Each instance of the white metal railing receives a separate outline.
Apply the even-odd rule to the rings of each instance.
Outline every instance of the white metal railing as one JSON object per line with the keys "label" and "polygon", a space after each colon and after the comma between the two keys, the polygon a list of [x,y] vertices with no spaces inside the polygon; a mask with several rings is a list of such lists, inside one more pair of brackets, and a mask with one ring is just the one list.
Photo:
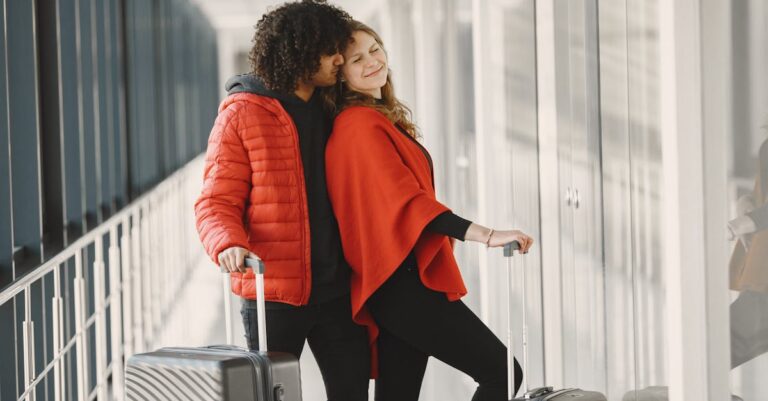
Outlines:
{"label": "white metal railing", "polygon": [[[190,272],[204,256],[194,226],[193,202],[200,190],[203,160],[201,156],[190,162],[150,191],[33,271],[0,293],[0,307],[14,301],[15,316],[23,306],[22,339],[23,359],[22,372],[16,371],[17,378],[23,376],[23,387],[17,401],[35,401],[36,391],[44,381],[53,382],[53,396],[49,392],[45,399],[61,400],[73,398],[79,401],[94,400],[124,400],[124,362],[130,356],[183,336],[184,327],[169,327],[164,317],[176,307],[178,293],[187,285]],[[33,296],[33,287],[42,285],[43,280],[51,277],[54,285],[49,305]],[[46,352],[44,366],[35,366],[41,352],[34,344],[47,344],[50,339],[53,350]],[[50,311],[39,315],[50,316],[51,329],[35,330],[36,326],[44,328],[47,322],[33,321],[33,311]],[[62,289],[67,279],[65,272],[74,262],[74,276],[71,293]],[[75,358],[75,371],[71,372],[70,358]],[[72,326],[75,331],[68,336],[66,328]],[[106,260],[104,253],[105,242],[109,245]],[[64,305],[75,304],[71,313]],[[90,377],[95,371],[95,383],[90,383]],[[95,349],[95,358],[89,358],[90,351]],[[93,269],[89,276],[88,263],[92,263]],[[89,366],[91,360],[95,360],[95,367]],[[110,336],[106,335],[108,320]],[[91,298],[93,307],[88,310]]]}

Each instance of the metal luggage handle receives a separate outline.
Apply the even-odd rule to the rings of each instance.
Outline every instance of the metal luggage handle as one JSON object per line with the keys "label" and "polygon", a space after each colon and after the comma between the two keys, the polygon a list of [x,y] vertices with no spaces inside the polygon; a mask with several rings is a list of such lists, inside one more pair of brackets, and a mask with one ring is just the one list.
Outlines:
{"label": "metal luggage handle", "polygon": [[521,249],[521,245],[518,241],[514,241],[503,246],[504,257],[512,257],[515,250],[519,251]]}
{"label": "metal luggage handle", "polygon": [[[507,268],[507,304],[508,308],[507,333],[508,346],[507,351],[508,379],[508,399],[514,399],[515,396],[514,391],[515,377],[514,366],[513,341],[511,323],[511,316],[509,316],[509,310],[511,310],[511,305],[512,273],[510,268]],[[523,262],[522,271],[522,288],[523,304],[522,308],[523,316],[523,328],[522,332],[523,346],[523,357],[522,370],[524,374],[521,388],[525,389],[524,395],[529,393],[527,376],[525,374],[528,365],[527,334],[526,295],[526,277],[525,273],[526,267]],[[518,241],[514,241],[503,246],[503,251],[504,257],[510,258],[514,255],[514,251],[519,251],[523,248]],[[510,260],[509,266],[512,265]]]}
{"label": "metal luggage handle", "polygon": [[[259,352],[267,352],[268,349],[266,331],[265,309],[264,288],[264,277],[265,265],[263,261],[259,259],[246,257],[244,261],[245,266],[252,269],[256,278],[257,321],[258,331]],[[228,275],[223,275],[223,286],[224,290],[225,322],[227,334],[227,342],[232,344],[233,340],[231,324],[232,324],[230,294],[230,283]],[[230,272],[221,271],[225,274]]]}

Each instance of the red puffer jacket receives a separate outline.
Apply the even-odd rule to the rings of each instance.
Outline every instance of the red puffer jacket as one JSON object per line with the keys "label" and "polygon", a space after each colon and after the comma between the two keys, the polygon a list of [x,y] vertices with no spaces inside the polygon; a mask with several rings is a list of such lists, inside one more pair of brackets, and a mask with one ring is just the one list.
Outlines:
{"label": "red puffer jacket", "polygon": [[[265,287],[265,300],[298,305],[305,305],[309,299],[311,286],[310,237],[306,191],[297,131],[289,115],[276,99],[249,93],[237,93],[224,98],[209,139],[205,163],[203,191],[195,204],[196,224],[200,237],[209,256],[217,265],[219,253],[233,246],[245,247],[260,257],[266,264]],[[255,280],[250,270],[246,273],[231,273],[232,292],[245,298],[255,299]]]}

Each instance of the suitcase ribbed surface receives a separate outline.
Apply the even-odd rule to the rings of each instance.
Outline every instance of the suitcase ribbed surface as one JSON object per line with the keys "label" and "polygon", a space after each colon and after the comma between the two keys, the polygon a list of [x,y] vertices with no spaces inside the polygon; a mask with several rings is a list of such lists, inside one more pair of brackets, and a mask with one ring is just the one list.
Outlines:
{"label": "suitcase ribbed surface", "polygon": [[126,367],[126,395],[128,400],[134,401],[175,400],[220,400],[224,398],[221,373],[220,369],[212,369],[205,366],[188,366],[180,370],[178,366],[167,366],[154,363],[137,362]]}
{"label": "suitcase ribbed surface", "polygon": [[[254,393],[258,388],[267,392],[272,390],[264,387],[272,381],[263,377],[261,370],[264,365],[261,356],[238,347],[222,346],[212,346],[197,348],[181,348],[175,347],[163,348],[153,352],[135,355],[128,360],[125,376],[126,398],[130,401],[188,401],[250,400],[263,399]],[[247,367],[247,380],[241,380],[237,383],[244,388],[239,391],[227,387],[225,380],[231,385],[233,369],[238,367]]]}

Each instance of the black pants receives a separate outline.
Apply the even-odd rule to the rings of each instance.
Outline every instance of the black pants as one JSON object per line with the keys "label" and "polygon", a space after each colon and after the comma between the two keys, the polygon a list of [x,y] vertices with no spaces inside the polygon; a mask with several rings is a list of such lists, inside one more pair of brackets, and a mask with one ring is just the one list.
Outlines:
{"label": "black pants", "polygon": [[[364,327],[352,322],[350,301],[347,295],[338,299],[315,305],[286,309],[269,309],[266,314],[268,349],[272,351],[288,352],[300,358],[306,339],[319,366],[325,386],[328,399],[332,401],[367,401],[370,372],[370,356],[367,331]],[[245,334],[249,349],[254,350],[258,349],[258,329],[255,302],[245,301],[241,310],[244,322]]]}
{"label": "black pants", "polygon": [[738,367],[764,353],[768,352],[768,294],[762,292],[742,291],[739,296],[730,306],[732,369]]}
{"label": "black pants", "polygon": [[[507,401],[507,370],[506,347],[462,301],[449,302],[444,293],[432,291],[421,283],[413,258],[409,258],[373,296],[367,304],[381,330],[378,341],[379,373],[375,388],[376,401],[414,401],[418,399],[428,357],[432,356],[472,377],[479,384],[472,401]],[[522,370],[515,359],[515,392],[522,384]]]}

